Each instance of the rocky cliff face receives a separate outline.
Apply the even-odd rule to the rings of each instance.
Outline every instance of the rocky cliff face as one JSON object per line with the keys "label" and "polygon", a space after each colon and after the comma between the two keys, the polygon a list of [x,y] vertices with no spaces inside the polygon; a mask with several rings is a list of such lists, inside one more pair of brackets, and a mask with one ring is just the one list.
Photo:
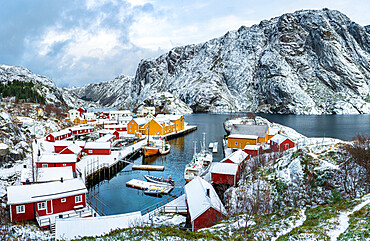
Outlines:
{"label": "rocky cliff face", "polygon": [[186,103],[195,111],[255,111],[273,113],[320,114],[370,113],[370,96],[369,92],[370,78],[370,28],[360,26],[338,11],[324,9],[319,11],[313,10],[306,10],[285,14],[279,17],[263,21],[248,28],[243,26],[236,31],[230,31],[221,37],[202,44],[192,45],[175,48],[158,58],[140,61],[132,86],[132,99],[140,102],[156,92],[168,91]]}

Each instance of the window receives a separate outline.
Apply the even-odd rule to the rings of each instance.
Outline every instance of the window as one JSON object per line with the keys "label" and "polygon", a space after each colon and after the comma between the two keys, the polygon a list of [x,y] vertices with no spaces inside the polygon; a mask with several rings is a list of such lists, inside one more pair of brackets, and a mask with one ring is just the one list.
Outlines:
{"label": "window", "polygon": [[62,198],[61,201],[62,203],[66,202],[66,198]]}
{"label": "window", "polygon": [[88,154],[89,152],[91,155],[92,151],[93,150],[88,150]]}
{"label": "window", "polygon": [[64,162],[63,167],[66,167],[66,164]]}
{"label": "window", "polygon": [[238,144],[238,142],[235,142],[236,147]]}
{"label": "window", "polygon": [[45,210],[46,208],[46,202],[42,202],[37,204],[38,206],[38,210]]}
{"label": "window", "polygon": [[75,196],[75,203],[83,202],[82,201],[82,195],[78,195],[80,196]]}
{"label": "window", "polygon": [[25,205],[18,205],[20,206],[16,206],[16,213],[25,213]]}
{"label": "window", "polygon": [[48,166],[48,164],[42,164],[42,168],[47,168]]}

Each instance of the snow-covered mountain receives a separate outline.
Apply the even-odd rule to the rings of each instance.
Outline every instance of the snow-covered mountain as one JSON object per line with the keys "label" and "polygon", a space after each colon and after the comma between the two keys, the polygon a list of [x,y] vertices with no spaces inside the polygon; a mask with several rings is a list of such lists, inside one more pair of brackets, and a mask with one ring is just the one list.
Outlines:
{"label": "snow-covered mountain", "polygon": [[201,44],[177,47],[155,59],[141,60],[133,84],[132,100],[140,101],[157,92],[167,91],[178,97],[196,111],[255,111],[276,113],[323,114],[370,113],[370,96],[369,92],[370,78],[370,28],[360,26],[338,11],[325,9],[321,10],[304,10],[286,14],[249,27],[243,26],[236,31],[230,31],[223,36]]}
{"label": "snow-covered mountain", "polygon": [[29,79],[42,83],[47,100],[64,103],[70,107],[127,107],[134,108],[154,96],[160,96],[162,92],[167,92],[196,111],[245,111],[275,113],[314,114],[347,114],[370,113],[370,26],[363,27],[353,22],[343,14],[334,10],[322,9],[324,10],[303,10],[262,21],[258,24],[248,27],[243,26],[222,36],[200,44],[177,47],[157,58],[142,60],[139,65],[135,76],[118,76],[113,80],[71,89],[59,88],[48,78],[37,75],[22,67],[0,66],[0,80],[21,79]]}

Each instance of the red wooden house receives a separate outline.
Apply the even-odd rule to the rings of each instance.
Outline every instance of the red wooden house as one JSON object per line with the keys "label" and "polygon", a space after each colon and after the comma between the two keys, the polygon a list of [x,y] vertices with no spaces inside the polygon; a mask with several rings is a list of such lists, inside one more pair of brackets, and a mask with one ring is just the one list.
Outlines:
{"label": "red wooden house", "polygon": [[59,152],[59,154],[74,154],[77,156],[77,160],[78,162],[81,158],[82,152],[83,149],[76,144],[74,143],[72,143],[72,144],[68,146]]}
{"label": "red wooden house", "polygon": [[82,148],[82,152],[84,148],[86,142],[84,141],[56,141],[54,144],[54,151],[55,153],[59,153],[63,150],[69,146],[73,144],[75,144],[81,148]]}
{"label": "red wooden house", "polygon": [[73,127],[69,129],[71,131],[72,135],[76,136],[79,135],[85,135],[91,133],[93,133],[95,131],[94,127],[90,126],[75,126],[77,127]]}
{"label": "red wooden house", "polygon": [[239,181],[240,177],[240,168],[238,164],[232,163],[218,162],[213,165],[211,169],[211,179],[213,183],[230,185],[234,185]]}
{"label": "red wooden house", "polygon": [[[51,216],[57,214],[63,214],[65,212],[72,211],[78,209],[82,209],[86,207],[86,196],[87,190],[82,180],[75,178],[75,179],[52,182],[30,185],[12,186],[8,186],[7,189],[8,204],[10,208],[10,218],[11,222],[28,220],[36,218],[38,222],[43,216]],[[43,224],[39,222],[40,227],[45,227],[51,223]]]}
{"label": "red wooden house", "polygon": [[[43,183],[62,180],[60,179],[63,178],[63,180],[67,180],[75,178],[74,177],[72,167],[68,166],[69,167],[60,167],[42,168],[38,168],[34,174],[32,173],[32,169],[30,168],[23,168],[21,174],[21,183],[24,185],[34,183]],[[33,182],[33,177],[35,175],[35,179]]]}
{"label": "red wooden house", "polygon": [[278,134],[276,135],[270,139],[270,146],[271,150],[276,152],[280,151],[284,151],[294,147],[295,145],[295,143],[290,139],[286,136],[281,134]]}
{"label": "red wooden house", "polygon": [[256,156],[263,153],[263,150],[261,145],[246,145],[244,148],[244,152],[248,154],[253,157],[254,156]]}
{"label": "red wooden house", "polygon": [[83,113],[85,113],[88,111],[84,108],[81,107],[76,110],[80,113],[80,117]]}
{"label": "red wooden house", "polygon": [[46,136],[46,141],[53,142],[63,140],[67,138],[70,138],[72,135],[71,131],[67,129],[62,130],[57,132],[50,133],[50,134]]}
{"label": "red wooden house", "polygon": [[201,228],[208,227],[213,225],[222,218],[226,217],[227,213],[222,203],[214,189],[211,184],[199,177],[197,177],[185,185],[186,202],[188,209],[188,215],[191,225],[193,231]]}
{"label": "red wooden house", "polygon": [[108,134],[104,136],[99,138],[100,139],[95,140],[95,142],[99,143],[104,142],[108,142],[112,143],[116,140],[114,135],[110,134]]}
{"label": "red wooden house", "polygon": [[111,153],[111,143],[109,142],[103,142],[99,143],[95,142],[87,142],[83,151],[89,155],[110,155]]}
{"label": "red wooden house", "polygon": [[250,156],[247,153],[241,150],[237,150],[222,160],[221,161],[221,162],[226,163],[233,163],[239,165],[241,167],[248,158]]}
{"label": "red wooden house", "polygon": [[77,155],[73,154],[66,154],[62,155],[58,154],[44,154],[46,155],[42,155],[34,162],[36,163],[36,167],[40,168],[57,167],[62,167],[71,166],[74,173],[76,172],[76,169]]}
{"label": "red wooden house", "polygon": [[118,131],[112,130],[104,129],[100,131],[99,132],[99,138],[105,136],[103,135],[111,134],[115,136],[115,140],[118,140],[120,136]]}
{"label": "red wooden house", "polygon": [[123,131],[127,131],[127,125],[104,125],[104,129],[108,129],[109,130],[123,132]]}

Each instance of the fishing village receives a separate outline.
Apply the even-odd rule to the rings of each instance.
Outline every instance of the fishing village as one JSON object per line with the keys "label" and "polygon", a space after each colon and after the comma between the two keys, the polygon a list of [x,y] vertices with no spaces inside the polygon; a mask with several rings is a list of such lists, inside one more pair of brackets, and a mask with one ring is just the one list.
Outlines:
{"label": "fishing village", "polygon": [[[134,163],[133,160],[141,156],[144,160],[153,156],[165,156],[172,151],[168,140],[179,138],[197,130],[197,126],[186,123],[183,115],[155,114],[155,107],[148,107],[135,114],[128,110],[112,111],[89,111],[83,108],[69,110],[64,121],[72,123],[71,127],[47,134],[46,137],[32,140],[32,165],[24,165],[21,171],[20,185],[7,187],[7,201],[11,223],[35,219],[39,227],[50,230],[55,239],[72,239],[79,236],[92,236],[101,235],[115,229],[154,224],[155,215],[162,213],[173,213],[183,216],[185,221],[184,228],[193,231],[214,225],[218,220],[228,216],[222,200],[224,191],[229,187],[236,185],[240,178],[242,168],[248,160],[263,153],[272,151],[281,152],[295,147],[294,141],[279,128],[273,126],[261,118],[254,116],[225,120],[224,128],[227,133],[221,143],[206,140],[206,132],[201,133],[202,138],[193,142],[193,156],[183,168],[181,180],[172,179],[171,175],[157,174],[164,171],[164,165]],[[144,173],[141,179],[134,178],[121,185],[131,189],[136,189],[144,194],[161,200],[153,205],[132,212],[108,215],[104,211],[104,197],[98,197],[93,191],[100,182],[111,179],[127,166],[131,166],[131,171],[138,170]],[[222,157],[219,161],[214,159],[215,153]]]}

